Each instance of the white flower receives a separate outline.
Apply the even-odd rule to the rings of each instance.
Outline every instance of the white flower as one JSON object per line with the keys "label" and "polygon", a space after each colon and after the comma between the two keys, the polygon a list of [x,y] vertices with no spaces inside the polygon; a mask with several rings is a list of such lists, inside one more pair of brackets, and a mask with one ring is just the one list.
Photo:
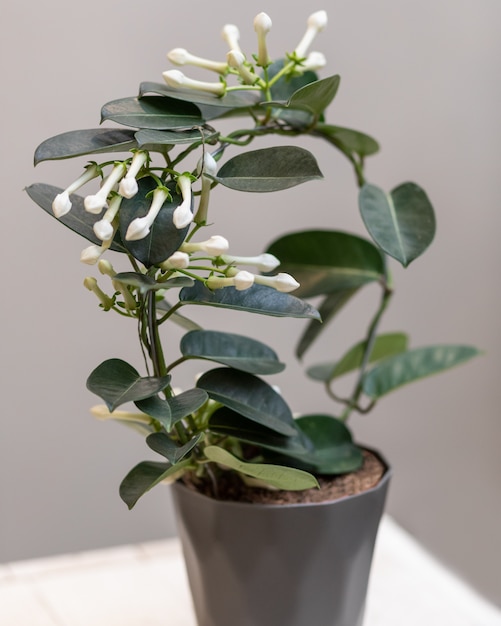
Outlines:
{"label": "white flower", "polygon": [[153,223],[169,194],[168,188],[161,186],[155,189],[153,193],[153,199],[148,212],[146,216],[136,218],[130,222],[125,237],[126,241],[133,241],[143,239],[150,233],[150,229]]}
{"label": "white flower", "polygon": [[261,11],[254,19],[254,29],[257,33],[258,45],[257,61],[260,66],[265,67],[270,64],[270,60],[267,49],[266,40],[267,33],[271,30],[272,24],[271,18],[265,13]]}
{"label": "white flower", "polygon": [[125,174],[125,165],[122,163],[117,163],[110,174],[104,181],[100,189],[97,194],[87,196],[84,201],[85,210],[94,214],[99,214],[106,205],[108,195],[114,187]]}
{"label": "white flower", "polygon": [[182,244],[181,249],[185,252],[205,252],[213,256],[220,256],[229,249],[229,243],[227,239],[219,235],[214,235],[205,241],[196,243],[192,242],[186,242]]}
{"label": "white flower", "polygon": [[176,88],[191,89],[211,93],[217,96],[223,96],[226,90],[226,86],[224,82],[216,82],[216,83],[201,81],[188,78],[180,70],[167,70],[162,74],[166,83],[171,87]]}
{"label": "white flower", "polygon": [[280,292],[288,293],[297,289],[300,285],[292,276],[286,273],[280,273],[275,276],[255,276],[255,282],[259,284],[265,285],[273,288]]}
{"label": "white flower", "polygon": [[174,210],[173,217],[173,223],[177,229],[182,229],[189,225],[193,221],[193,216],[191,208],[192,193],[191,186],[191,176],[183,174],[178,177],[177,182],[179,188],[183,199],[182,203]]}
{"label": "white flower", "polygon": [[190,259],[189,255],[185,252],[178,250],[171,255],[166,261],[162,262],[160,266],[163,269],[185,269],[189,267]]}
{"label": "white flower", "polygon": [[62,217],[71,210],[72,204],[69,196],[76,191],[82,186],[100,174],[100,168],[96,163],[92,163],[87,165],[83,174],[71,184],[62,192],[55,197],[52,206],[53,213],[58,218]]}
{"label": "white flower", "polygon": [[249,272],[242,270],[237,273],[233,278],[235,288],[240,291],[245,290],[251,287],[254,283],[255,279],[255,275]]}
{"label": "white flower", "polygon": [[253,85],[258,79],[259,81],[259,76],[253,73],[245,63],[245,57],[241,51],[237,50],[230,50],[227,54],[228,65],[238,71],[240,76],[245,84]]}
{"label": "white flower", "polygon": [[310,15],[307,21],[307,29],[301,40],[294,50],[295,53],[298,58],[304,58],[309,47],[317,34],[325,28],[328,20],[326,11],[318,11]]}
{"label": "white flower", "polygon": [[52,209],[55,217],[59,218],[65,215],[71,210],[72,204],[70,200],[69,195],[67,191],[63,191],[54,198],[52,205]]}
{"label": "white flower", "polygon": [[221,36],[226,42],[230,50],[237,50],[241,52],[241,49],[239,43],[240,34],[237,26],[232,24],[226,24],[222,30]]}
{"label": "white flower", "polygon": [[216,72],[224,75],[228,69],[227,63],[214,61],[193,55],[183,48],[176,48],[167,53],[167,58],[173,63],[180,66],[187,65],[191,65]]}
{"label": "white flower", "polygon": [[280,261],[273,255],[268,253],[264,253],[260,255],[247,257],[245,256],[223,255],[222,258],[223,262],[230,264],[245,265],[251,265],[256,266],[257,269],[262,272],[270,272],[280,265]]}

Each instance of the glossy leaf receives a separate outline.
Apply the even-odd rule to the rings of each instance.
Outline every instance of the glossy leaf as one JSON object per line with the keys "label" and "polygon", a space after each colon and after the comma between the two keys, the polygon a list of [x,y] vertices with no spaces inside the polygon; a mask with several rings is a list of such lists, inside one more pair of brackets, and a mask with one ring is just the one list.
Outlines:
{"label": "glossy leaf", "polygon": [[119,219],[119,231],[124,245],[131,254],[147,267],[160,263],[168,258],[180,247],[188,232],[189,226],[178,230],[173,223],[173,214],[175,209],[182,201],[182,197],[171,188],[172,200],[168,200],[164,203],[153,224],[148,235],[142,239],[134,241],[126,241],[125,236],[128,228],[133,219],[145,216],[148,212],[151,205],[152,199],[148,194],[156,188],[157,184],[152,178],[146,177],[138,180],[139,192],[132,198],[123,200],[120,206]]}
{"label": "glossy leaf", "polygon": [[114,100],[104,105],[101,111],[101,121],[110,120],[123,125],[143,129],[170,130],[175,129],[183,130],[203,125],[204,121],[198,108],[194,105],[176,100],[157,96],[146,96],[142,98],[131,97]]}
{"label": "glossy leaf", "polygon": [[209,421],[209,428],[211,432],[229,437],[232,437],[244,443],[262,447],[276,452],[285,450],[298,453],[305,453],[312,447],[310,442],[297,427],[297,432],[294,437],[281,435],[255,422],[228,408],[223,406],[212,414]]}
{"label": "glossy leaf", "polygon": [[147,129],[141,130],[135,133],[135,137],[137,144],[140,148],[146,149],[152,151],[164,151],[166,147],[178,144],[193,143],[204,141],[210,143],[218,134],[214,131],[210,132],[200,128],[180,131],[170,130],[157,130]]}
{"label": "glossy leaf", "polygon": [[341,78],[337,75],[309,83],[301,87],[291,95],[287,102],[278,102],[274,101],[263,103],[265,105],[275,107],[283,107],[289,109],[296,109],[306,111],[317,117],[321,115],[334,98],[338,90]]}
{"label": "glossy leaf", "polygon": [[358,290],[359,288],[355,287],[350,289],[343,289],[334,292],[328,295],[319,306],[319,311],[322,323],[315,320],[310,321],[306,329],[300,338],[295,351],[298,358],[301,359],[307,350],[325,329],[329,321],[334,318],[337,313],[344,307]]}
{"label": "glossy leaf", "polygon": [[282,489],[291,491],[308,489],[318,487],[318,483],[314,476],[306,472],[294,468],[277,465],[244,462],[234,456],[224,449],[217,446],[207,446],[204,451],[207,458],[211,461],[227,467],[243,474],[260,480],[278,489]]}
{"label": "glossy leaf", "polygon": [[206,92],[190,90],[184,90],[173,88],[163,84],[151,82],[143,82],[140,86],[140,98],[144,97],[148,93],[152,93],[168,97],[176,100],[223,109],[246,108],[252,107],[259,102],[259,97],[256,92],[246,91],[231,92],[222,97],[217,96]]}
{"label": "glossy leaf", "polygon": [[157,432],[149,435],[146,439],[146,443],[152,450],[165,457],[172,465],[176,464],[188,455],[203,437],[202,433],[198,434],[185,444],[180,446],[166,434],[162,432]]}
{"label": "glossy leaf", "polygon": [[298,467],[320,474],[340,474],[355,471],[362,465],[363,459],[361,451],[353,442],[351,434],[347,427],[339,420],[328,415],[308,415],[300,417],[296,421],[298,426],[305,435],[309,438],[313,445],[311,451],[302,454],[298,454],[284,450],[280,456],[281,459],[293,458]]}
{"label": "glossy leaf", "polygon": [[379,281],[385,274],[385,261],[383,255],[370,241],[344,232],[321,230],[295,232],[282,237],[271,244],[267,251],[280,259],[280,271],[290,273],[301,285],[295,292],[300,299],[352,289],[374,281]]}
{"label": "glossy leaf", "polygon": [[397,260],[405,267],[424,252],[433,240],[435,232],[435,218],[433,208],[424,190],[413,183],[404,183],[388,194],[381,189],[373,185],[365,184],[360,191],[359,202],[361,214],[367,229],[378,246],[389,255]]}
{"label": "glossy leaf", "polygon": [[140,400],[157,394],[169,384],[170,376],[156,377],[142,377],[131,365],[120,359],[109,359],[100,364],[90,375],[87,380],[87,388],[104,400],[111,412],[119,406],[127,402]]}
{"label": "glossy leaf", "polygon": [[191,466],[190,460],[186,459],[175,465],[168,463],[145,461],[138,464],[129,472],[123,480],[120,486],[119,492],[122,499],[127,505],[129,509],[132,509],[139,499],[143,495],[159,483],[165,480],[173,481],[187,469]]}
{"label": "glossy leaf", "polygon": [[379,398],[404,385],[425,377],[442,372],[460,364],[480,354],[477,349],[469,346],[455,345],[440,345],[414,349],[384,360],[373,367],[365,376],[363,382],[363,392],[371,398]]}
{"label": "glossy leaf", "polygon": [[303,148],[292,146],[277,146],[247,152],[237,155],[225,163],[219,170],[215,179],[224,186],[240,191],[253,192],[269,192],[282,190],[313,180],[323,178],[313,154]]}
{"label": "glossy leaf", "polygon": [[230,333],[200,330],[187,333],[181,340],[180,348],[183,355],[188,358],[198,358],[216,362],[236,369],[254,374],[263,375],[281,372],[286,366],[279,361],[275,352],[265,344],[247,337]]}
{"label": "glossy leaf", "polygon": [[182,394],[165,399],[157,396],[153,396],[140,401],[136,401],[135,404],[140,410],[159,421],[168,433],[175,424],[184,418],[200,409],[208,399],[207,393],[201,389],[195,388],[181,393]]}
{"label": "glossy leaf", "polygon": [[[42,183],[36,183],[26,188],[27,193],[34,202],[39,205],[42,209],[61,223],[85,239],[96,245],[101,245],[102,241],[97,238],[93,230],[93,224],[101,218],[101,216],[91,214],[84,209],[84,198],[75,194],[71,195],[72,207],[69,213],[60,218],[55,218],[52,209],[52,203],[56,195],[62,192],[62,188]],[[114,238],[112,243],[110,249],[118,252],[125,253],[127,249],[123,246],[119,233]]]}
{"label": "glossy leaf", "polygon": [[211,291],[200,282],[196,282],[192,287],[182,289],[180,293],[180,301],[186,304],[206,305],[280,317],[319,319],[318,311],[307,303],[289,294],[279,292],[270,287],[255,284],[251,288],[241,291],[237,290],[233,287],[227,287]]}
{"label": "glossy leaf", "polygon": [[282,396],[264,381],[248,373],[229,368],[216,368],[205,373],[197,380],[197,387],[206,391],[211,398],[242,415],[282,435],[291,436],[296,435],[296,427],[290,410]]}
{"label": "glossy leaf", "polygon": [[[282,76],[278,81],[274,82],[271,88],[271,98],[275,101],[282,101],[287,102],[293,94],[306,85],[314,82],[318,80],[318,76],[315,72],[307,71],[298,75]],[[273,62],[268,69],[268,75],[270,79],[274,78],[279,71],[284,67],[284,59],[280,59]]]}
{"label": "glossy leaf", "polygon": [[[310,367],[307,371],[308,376],[313,379],[318,381],[327,382],[358,369],[362,363],[366,342],[362,341],[355,345],[347,352],[342,357],[339,361],[321,364]],[[396,355],[406,351],[408,346],[408,336],[402,333],[388,333],[376,337],[368,362],[373,363],[382,359]]]}
{"label": "glossy leaf", "polygon": [[357,154],[361,157],[365,157],[370,156],[378,152],[380,148],[379,144],[374,138],[359,131],[342,127],[324,124],[319,124],[314,128],[317,132],[327,138],[332,143],[338,147],[344,152]]}
{"label": "glossy leaf", "polygon": [[137,146],[133,131],[125,129],[109,128],[101,128],[70,131],[51,137],[40,144],[35,151],[34,160],[35,165],[43,161],[64,159],[91,154],[96,154],[116,152],[125,152],[129,151]]}

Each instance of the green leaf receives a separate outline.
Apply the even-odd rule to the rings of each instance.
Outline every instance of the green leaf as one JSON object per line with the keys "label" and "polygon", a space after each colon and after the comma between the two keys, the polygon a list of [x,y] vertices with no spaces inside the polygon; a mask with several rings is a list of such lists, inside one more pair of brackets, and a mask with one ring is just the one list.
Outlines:
{"label": "green leaf", "polygon": [[123,199],[120,206],[119,219],[119,232],[125,247],[137,259],[147,267],[160,263],[168,258],[180,247],[188,232],[189,226],[178,230],[173,223],[173,214],[175,209],[182,201],[181,195],[175,192],[174,187],[170,188],[172,199],[165,202],[151,227],[150,232],[145,238],[134,241],[127,241],[125,238],[127,230],[131,222],[136,218],[145,216],[148,212],[152,201],[151,197],[147,195],[157,187],[156,181],[150,177],[145,177],[138,180],[139,191],[132,199]]}
{"label": "green leaf", "polygon": [[432,242],[435,234],[435,218],[433,208],[424,190],[413,183],[404,183],[387,194],[381,189],[373,185],[366,184],[361,188],[359,196],[359,204],[362,217],[368,231],[377,245],[389,255],[397,260],[405,267],[422,254]]}
{"label": "green leaf", "polygon": [[216,368],[205,373],[197,380],[197,387],[206,391],[210,398],[246,417],[282,435],[291,436],[296,435],[296,427],[290,410],[282,396],[264,381],[248,373],[229,368]]}
{"label": "green leaf", "polygon": [[131,365],[120,359],[109,359],[100,364],[90,375],[87,380],[87,388],[104,400],[111,412],[119,406],[129,401],[137,401],[159,393],[169,384],[170,376],[156,377],[141,377],[137,371]]}
{"label": "green leaf", "polygon": [[154,279],[147,275],[135,272],[121,272],[123,273],[118,273],[113,277],[113,281],[117,281],[125,285],[138,288],[140,292],[144,294],[151,291],[165,290],[171,288],[181,288],[187,286],[191,286],[194,280],[184,276],[176,277],[166,281],[160,282],[156,282]]}
{"label": "green leaf", "polygon": [[34,160],[35,165],[43,161],[63,159],[90,154],[97,154],[115,152],[126,152],[138,146],[134,137],[134,131],[123,129],[110,128],[106,129],[99,129],[92,129],[69,131],[50,138],[41,143],[35,151]]}
{"label": "green leaf", "polygon": [[[55,218],[52,209],[52,203],[56,195],[64,191],[61,188],[41,183],[36,183],[26,188],[29,197],[47,213],[64,225],[82,237],[94,244],[100,246],[103,242],[97,238],[93,230],[93,224],[97,221],[101,219],[101,215],[93,215],[86,211],[84,207],[84,198],[75,194],[71,195],[72,207],[70,212],[60,218]],[[123,246],[119,233],[114,238],[112,243],[110,249],[118,252],[125,253],[127,249]]]}
{"label": "green leaf", "polygon": [[209,428],[211,432],[221,435],[234,438],[244,443],[262,447],[277,452],[287,450],[298,453],[305,453],[311,448],[311,444],[298,428],[296,428],[297,433],[294,437],[281,435],[251,420],[228,408],[223,406],[212,414],[209,420]]}
{"label": "green leaf", "polygon": [[180,131],[172,130],[155,130],[147,129],[141,130],[135,133],[135,138],[139,147],[146,150],[164,152],[166,147],[186,143],[194,143],[202,141],[210,143],[218,134],[214,131],[211,132],[200,127],[201,128]]}
{"label": "green leaf", "polygon": [[286,366],[279,361],[275,352],[265,344],[247,337],[229,333],[214,331],[198,330],[185,334],[181,341],[180,348],[183,355],[188,358],[198,358],[216,362],[236,369],[254,374],[263,375],[281,372]]}
{"label": "green leaf", "polygon": [[165,457],[172,465],[176,464],[188,455],[203,437],[203,433],[200,433],[194,437],[184,445],[180,446],[166,434],[162,432],[157,432],[149,435],[146,439],[146,443],[152,450]]}
{"label": "green leaf", "polygon": [[249,289],[242,291],[237,290],[233,287],[227,287],[211,291],[200,282],[196,282],[192,287],[182,289],[179,297],[182,304],[197,304],[231,309],[280,317],[319,319],[318,311],[307,303],[289,294],[279,292],[270,287],[255,284]]}
{"label": "green leaf", "polygon": [[274,101],[262,103],[262,105],[307,111],[317,117],[321,115],[334,98],[338,90],[341,78],[337,75],[309,83],[301,87],[291,95],[286,103],[278,102]]}
{"label": "green leaf", "polygon": [[140,86],[140,95],[141,99],[146,93],[153,93],[177,100],[194,103],[196,105],[203,105],[225,109],[248,108],[257,104],[260,99],[256,92],[246,91],[231,92],[224,96],[220,97],[206,92],[189,90],[191,91],[175,89],[159,83],[149,82],[143,82]]}
{"label": "green leaf", "polygon": [[328,295],[319,306],[319,311],[322,323],[315,320],[310,321],[300,339],[296,348],[296,355],[300,360],[307,350],[325,329],[329,321],[334,318],[337,313],[341,310],[359,289],[358,287],[349,289],[343,289],[334,292]]}
{"label": "green leaf", "polygon": [[237,155],[225,163],[219,170],[215,179],[223,185],[232,189],[249,192],[270,192],[286,189],[313,180],[323,178],[313,154],[302,148],[294,146],[276,146],[247,152]]}
{"label": "green leaf", "polygon": [[135,405],[142,411],[160,422],[167,432],[179,421],[201,408],[208,401],[208,396],[206,392],[198,388],[194,388],[186,391],[176,396],[165,399],[154,396],[135,402]]}
{"label": "green leaf", "polygon": [[250,463],[242,461],[238,459],[222,448],[215,446],[207,446],[204,451],[207,458],[211,461],[227,467],[243,474],[260,480],[278,489],[282,489],[291,491],[298,490],[303,490],[318,487],[318,483],[314,476],[303,471],[288,467],[268,464]]}
{"label": "green leaf", "polygon": [[[203,328],[201,326],[178,312],[175,312],[170,315],[169,320],[177,325],[187,331],[196,330],[200,330]],[[172,309],[172,305],[164,299],[157,302],[157,310],[169,311]]]}
{"label": "green leaf", "polygon": [[[342,357],[339,361],[321,364],[310,367],[307,371],[308,376],[314,380],[325,382],[331,381],[343,375],[358,369],[362,363],[366,342],[362,341],[355,345],[347,352]],[[402,333],[388,333],[376,337],[368,362],[373,363],[382,359],[399,354],[406,351],[408,346],[408,336]]]}
{"label": "green leaf", "polygon": [[120,486],[119,492],[122,499],[127,505],[129,509],[132,509],[142,495],[143,495],[160,482],[169,479],[173,481],[187,469],[191,467],[191,461],[187,459],[175,465],[168,463],[145,461],[138,464],[129,472],[123,480]]}
{"label": "green leaf", "polygon": [[355,471],[362,465],[363,457],[360,449],[353,442],[351,433],[341,421],[328,415],[305,415],[296,420],[297,425],[313,444],[311,451],[298,454],[284,450],[280,456],[280,460],[292,458],[300,468],[320,474],[341,474]]}
{"label": "green leaf", "polygon": [[320,134],[327,138],[332,143],[338,147],[344,152],[358,154],[361,158],[370,156],[378,152],[380,148],[379,144],[374,138],[359,131],[342,127],[324,124],[317,124],[315,128],[315,134]]}
{"label": "green leaf", "polygon": [[321,230],[301,231],[286,235],[275,241],[266,250],[277,257],[281,262],[279,271],[290,273],[301,285],[295,292],[299,298],[305,298],[353,289],[374,281],[378,281],[385,276],[386,271],[384,255],[368,240],[344,232]]}
{"label": "green leaf", "polygon": [[473,347],[460,345],[440,345],[414,349],[384,360],[372,368],[365,376],[363,382],[363,392],[371,398],[379,398],[404,385],[425,377],[442,372],[460,364],[480,354],[480,351]]}
{"label": "green leaf", "polygon": [[130,97],[111,101],[104,105],[101,111],[101,121],[111,120],[126,126],[142,129],[169,130],[175,129],[182,130],[204,125],[204,121],[198,108],[192,104],[158,96],[146,96],[142,98]]}

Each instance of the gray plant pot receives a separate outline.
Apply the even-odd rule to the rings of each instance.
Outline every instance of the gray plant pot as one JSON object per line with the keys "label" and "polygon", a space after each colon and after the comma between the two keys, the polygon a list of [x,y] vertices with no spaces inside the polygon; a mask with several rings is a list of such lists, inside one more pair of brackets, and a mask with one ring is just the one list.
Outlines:
{"label": "gray plant pot", "polygon": [[326,503],[290,505],[261,505],[214,500],[191,490],[179,482],[172,486],[179,534],[182,544],[189,581],[199,626],[362,626],[366,595],[374,545],[391,474],[388,468],[378,486],[361,494]]}

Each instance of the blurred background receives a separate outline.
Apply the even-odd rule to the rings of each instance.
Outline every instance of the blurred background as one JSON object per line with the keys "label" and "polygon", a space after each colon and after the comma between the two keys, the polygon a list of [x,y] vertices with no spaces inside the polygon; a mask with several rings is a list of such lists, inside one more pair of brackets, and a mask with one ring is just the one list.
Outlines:
{"label": "blurred background", "polygon": [[[167,537],[175,533],[168,489],[157,488],[129,512],[118,496],[118,485],[130,467],[151,456],[142,439],[117,424],[97,422],[88,412],[97,399],[85,389],[86,376],[105,358],[118,357],[142,367],[132,322],[101,312],[81,281],[94,270],[78,263],[83,242],[36,207],[22,190],[35,181],[65,186],[79,175],[84,160],[44,163],[33,169],[34,148],[47,137],[72,129],[98,127],[102,103],[135,94],[141,80],[162,81],[161,72],[168,68],[166,51],[182,46],[199,55],[223,60],[227,49],[219,34],[225,22],[239,25],[243,50],[255,51],[252,18],[262,10],[274,20],[269,46],[273,57],[293,49],[304,31],[306,18],[314,10],[327,9],[330,22],[312,47],[326,54],[329,74],[341,74],[341,89],[327,116],[331,123],[364,131],[379,139],[383,151],[367,162],[368,180],[388,189],[412,179],[426,189],[438,215],[438,234],[430,250],[405,271],[392,264],[397,292],[382,329],[409,331],[414,346],[445,342],[476,344],[486,355],[454,371],[401,390],[381,402],[373,413],[352,421],[358,440],[383,451],[395,470],[387,511],[439,558],[491,600],[501,605],[499,580],[501,499],[500,343],[499,238],[501,215],[498,198],[501,92],[499,76],[501,5],[497,0],[345,0],[308,7],[274,0],[258,5],[220,0],[179,4],[157,0],[69,3],[63,0],[10,3],[1,22],[2,106],[2,145],[1,151],[3,304],[2,309],[2,418],[0,424],[0,562]],[[234,254],[258,254],[278,233],[305,227],[327,227],[364,233],[357,207],[357,190],[349,165],[327,145],[310,143],[326,179],[263,198],[220,189],[211,206],[218,226],[212,233],[228,236]],[[332,407],[319,386],[305,381],[302,366],[334,357],[361,337],[376,294],[368,289],[306,355],[303,365],[293,362],[294,340],[303,329],[302,321],[227,315],[216,318],[212,311],[193,310],[193,317],[208,327],[247,331],[272,345],[292,366],[276,379],[294,411],[329,411]],[[181,373],[181,384],[190,385],[196,370],[186,366]],[[175,330],[169,346],[175,351],[180,334]]]}

